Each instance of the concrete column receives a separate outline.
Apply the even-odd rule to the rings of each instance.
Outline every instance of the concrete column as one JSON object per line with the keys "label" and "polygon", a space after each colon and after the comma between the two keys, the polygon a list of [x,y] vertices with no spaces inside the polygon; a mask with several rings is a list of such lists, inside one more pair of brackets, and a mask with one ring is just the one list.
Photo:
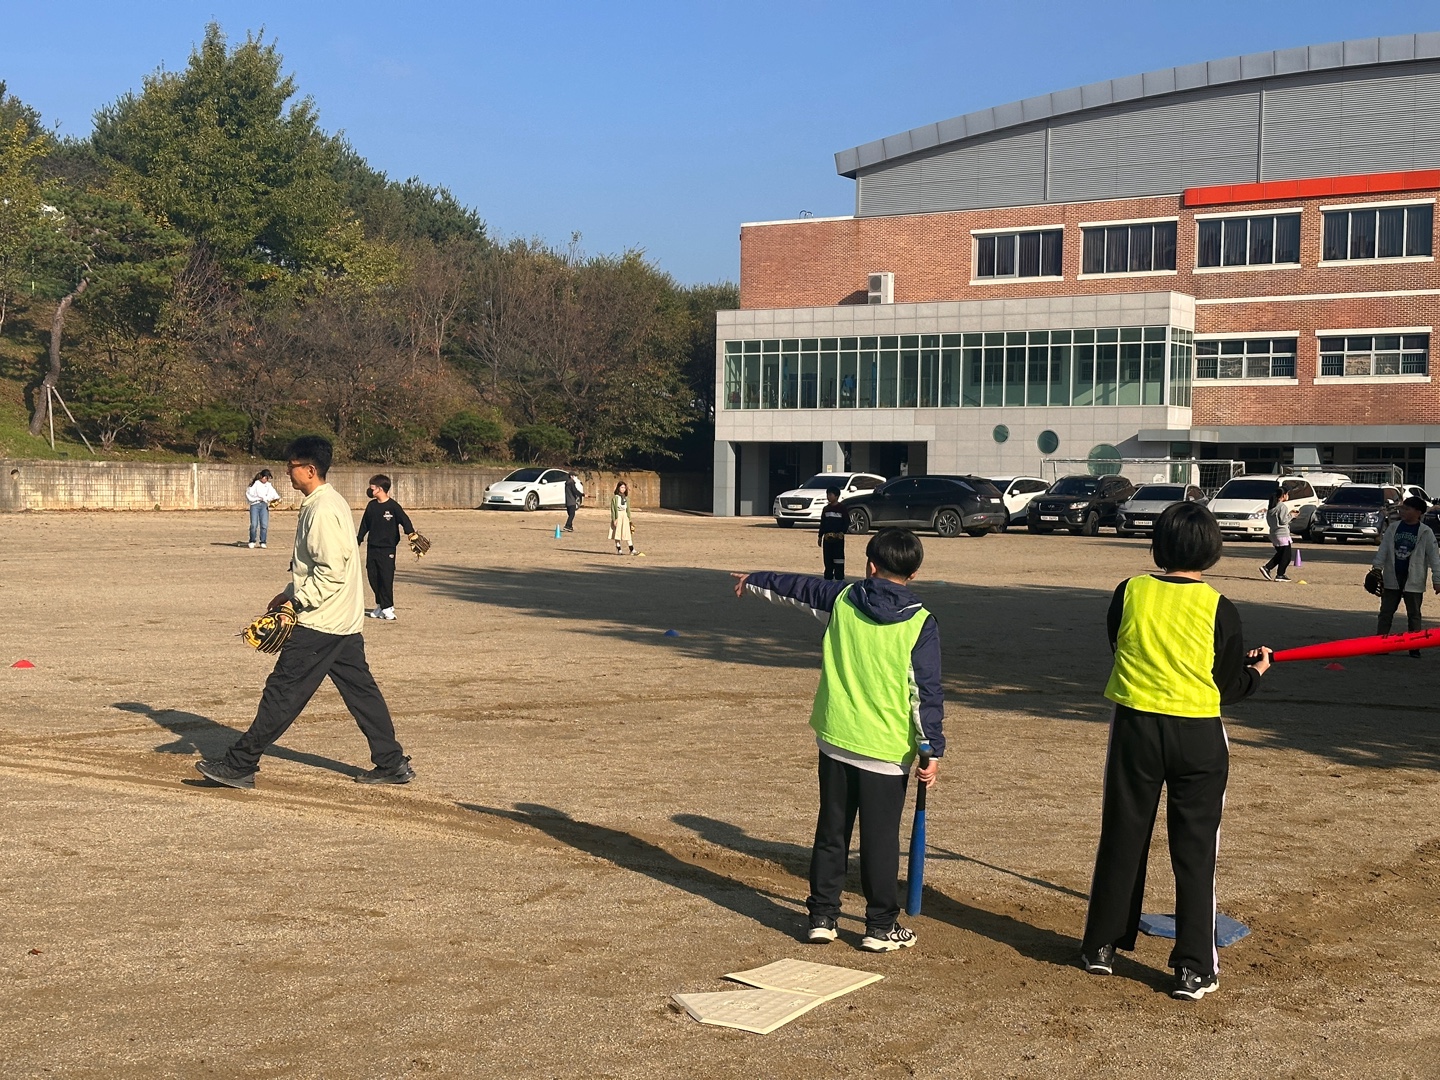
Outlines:
{"label": "concrete column", "polygon": [[739,516],[767,516],[771,510],[769,499],[769,443],[740,443],[738,478]]}
{"label": "concrete column", "polygon": [[714,446],[714,471],[712,511],[715,517],[734,516],[737,474],[735,445],[727,440],[716,440]]}
{"label": "concrete column", "polygon": [[1320,465],[1321,463],[1318,446],[1294,446],[1293,451],[1293,462],[1295,466],[1308,465]]}
{"label": "concrete column", "polygon": [[823,441],[822,446],[822,456],[821,471],[828,473],[839,473],[845,471],[845,465],[843,449],[838,441]]}
{"label": "concrete column", "polygon": [[1427,445],[1425,449],[1425,475],[1424,486],[1427,492],[1433,498],[1440,498],[1440,445]]}

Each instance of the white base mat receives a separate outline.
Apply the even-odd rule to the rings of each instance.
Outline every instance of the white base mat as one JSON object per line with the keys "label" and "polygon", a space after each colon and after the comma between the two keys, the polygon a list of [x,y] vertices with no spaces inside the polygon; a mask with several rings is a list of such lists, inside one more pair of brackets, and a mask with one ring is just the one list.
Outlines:
{"label": "white base mat", "polygon": [[672,999],[693,1018],[701,1023],[734,1028],[760,1034],[767,1034],[828,1001],[880,980],[884,976],[874,973],[790,959],[786,959],[743,972],[731,973],[725,977],[759,988],[715,993],[675,994]]}

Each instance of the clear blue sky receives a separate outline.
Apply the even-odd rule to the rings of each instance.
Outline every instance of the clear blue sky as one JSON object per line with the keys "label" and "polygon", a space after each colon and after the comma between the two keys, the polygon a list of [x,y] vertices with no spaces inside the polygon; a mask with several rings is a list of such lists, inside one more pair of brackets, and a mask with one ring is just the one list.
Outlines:
{"label": "clear blue sky", "polygon": [[683,283],[736,278],[739,222],[853,211],[853,183],[834,173],[833,153],[873,139],[983,107],[1116,76],[1248,52],[1359,37],[1440,29],[1440,11],[1433,2],[1216,0],[1205,3],[955,3],[648,0],[644,2],[305,2],[73,2],[61,5],[11,0],[0,9],[0,79],[65,133],[87,134],[92,114],[160,66],[181,69],[211,17],[234,39],[263,26],[330,131],[343,130],[362,156],[397,179],[413,175],[446,187],[480,212],[495,235],[535,235],[561,245],[576,231],[590,252],[640,247]]}

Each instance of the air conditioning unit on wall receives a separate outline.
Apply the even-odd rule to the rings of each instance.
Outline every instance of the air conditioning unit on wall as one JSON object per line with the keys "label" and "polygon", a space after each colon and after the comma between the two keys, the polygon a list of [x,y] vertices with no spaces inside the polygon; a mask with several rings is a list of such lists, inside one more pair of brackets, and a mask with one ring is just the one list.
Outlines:
{"label": "air conditioning unit on wall", "polygon": [[868,274],[868,291],[867,302],[872,305],[879,304],[894,304],[894,272],[876,272]]}

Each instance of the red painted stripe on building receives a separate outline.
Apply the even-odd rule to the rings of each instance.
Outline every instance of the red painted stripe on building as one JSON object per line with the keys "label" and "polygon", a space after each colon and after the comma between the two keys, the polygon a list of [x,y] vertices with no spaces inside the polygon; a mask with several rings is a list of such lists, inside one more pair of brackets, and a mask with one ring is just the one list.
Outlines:
{"label": "red painted stripe on building", "polygon": [[1440,189],[1440,170],[1412,171],[1202,187],[1185,189],[1182,203],[1187,207],[1199,207],[1332,196],[1376,194]]}

